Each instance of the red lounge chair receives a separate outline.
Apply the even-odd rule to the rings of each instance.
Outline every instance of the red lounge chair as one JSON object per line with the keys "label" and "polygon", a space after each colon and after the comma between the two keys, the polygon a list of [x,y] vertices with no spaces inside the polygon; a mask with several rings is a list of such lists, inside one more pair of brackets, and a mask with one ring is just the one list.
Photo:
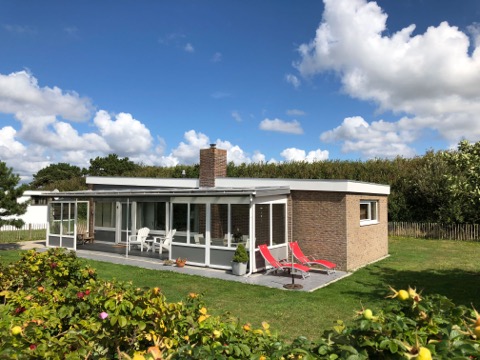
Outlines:
{"label": "red lounge chair", "polygon": [[302,278],[304,279],[310,275],[309,272],[310,268],[301,264],[284,262],[284,260],[277,260],[271,253],[267,246],[268,245],[259,245],[258,247],[262,256],[264,257],[265,261],[271,265],[272,269],[267,270],[266,274],[280,270],[287,271],[291,271],[292,268],[301,272],[302,274]]}
{"label": "red lounge chair", "polygon": [[315,264],[323,266],[326,269],[328,274],[335,272],[336,264],[328,261],[327,260],[315,259],[313,257],[305,256],[298,244],[298,242],[294,241],[296,242],[290,242],[289,245],[292,252],[294,256],[301,264],[306,265],[315,265]]}

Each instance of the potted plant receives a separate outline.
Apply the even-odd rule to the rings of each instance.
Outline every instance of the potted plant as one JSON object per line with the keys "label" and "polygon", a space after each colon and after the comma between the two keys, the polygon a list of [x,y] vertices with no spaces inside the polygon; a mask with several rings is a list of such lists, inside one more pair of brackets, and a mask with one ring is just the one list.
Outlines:
{"label": "potted plant", "polygon": [[185,258],[180,258],[180,257],[176,259],[176,266],[179,267],[184,267],[187,261],[187,259]]}
{"label": "potted plant", "polygon": [[236,250],[232,259],[232,272],[234,275],[238,275],[240,276],[246,274],[248,259],[249,259],[248,254],[243,244],[239,244],[236,249]]}

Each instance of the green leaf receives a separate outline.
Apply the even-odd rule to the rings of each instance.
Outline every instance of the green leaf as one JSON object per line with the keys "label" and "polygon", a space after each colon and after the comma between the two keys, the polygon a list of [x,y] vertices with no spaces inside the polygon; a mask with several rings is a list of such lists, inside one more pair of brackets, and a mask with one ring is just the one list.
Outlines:
{"label": "green leaf", "polygon": [[125,316],[119,316],[118,321],[119,324],[122,328],[126,326],[127,324],[127,320]]}

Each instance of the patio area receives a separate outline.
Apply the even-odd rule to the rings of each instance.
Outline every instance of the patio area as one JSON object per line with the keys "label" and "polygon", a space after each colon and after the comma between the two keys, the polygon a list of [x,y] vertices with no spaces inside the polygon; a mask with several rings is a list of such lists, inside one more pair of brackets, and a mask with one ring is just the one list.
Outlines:
{"label": "patio area", "polygon": [[[264,272],[256,273],[249,276],[238,276],[232,275],[231,271],[214,269],[187,265],[183,268],[179,268],[175,266],[165,266],[162,260],[168,258],[168,252],[164,252],[161,259],[159,253],[142,252],[133,248],[129,253],[128,259],[125,255],[125,246],[115,246],[107,243],[95,242],[96,243],[82,245],[77,248],[77,257],[93,260],[125,265],[135,266],[153,270],[175,272],[203,277],[240,282],[246,284],[262,286],[279,289],[287,290],[284,286],[292,283],[292,277],[285,273],[272,274],[264,275]],[[294,289],[298,291],[312,292],[326,286],[350,275],[350,272],[337,271],[331,274],[311,268],[310,276],[304,279],[299,275],[295,275],[294,282],[297,284],[302,285],[302,289]],[[25,249],[35,248],[39,251],[45,251],[45,242],[40,242],[24,242],[20,248]]]}

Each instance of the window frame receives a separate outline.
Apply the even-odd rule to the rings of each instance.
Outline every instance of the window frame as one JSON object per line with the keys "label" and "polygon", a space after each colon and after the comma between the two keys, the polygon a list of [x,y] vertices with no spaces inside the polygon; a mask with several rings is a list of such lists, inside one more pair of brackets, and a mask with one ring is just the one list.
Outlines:
{"label": "window frame", "polygon": [[[363,219],[360,218],[360,224],[362,226],[377,224],[379,223],[379,201],[377,200],[361,200],[359,206],[360,204],[360,206],[359,210],[363,205],[367,205],[367,218]],[[360,216],[361,218],[362,213],[361,209],[360,211]]]}

